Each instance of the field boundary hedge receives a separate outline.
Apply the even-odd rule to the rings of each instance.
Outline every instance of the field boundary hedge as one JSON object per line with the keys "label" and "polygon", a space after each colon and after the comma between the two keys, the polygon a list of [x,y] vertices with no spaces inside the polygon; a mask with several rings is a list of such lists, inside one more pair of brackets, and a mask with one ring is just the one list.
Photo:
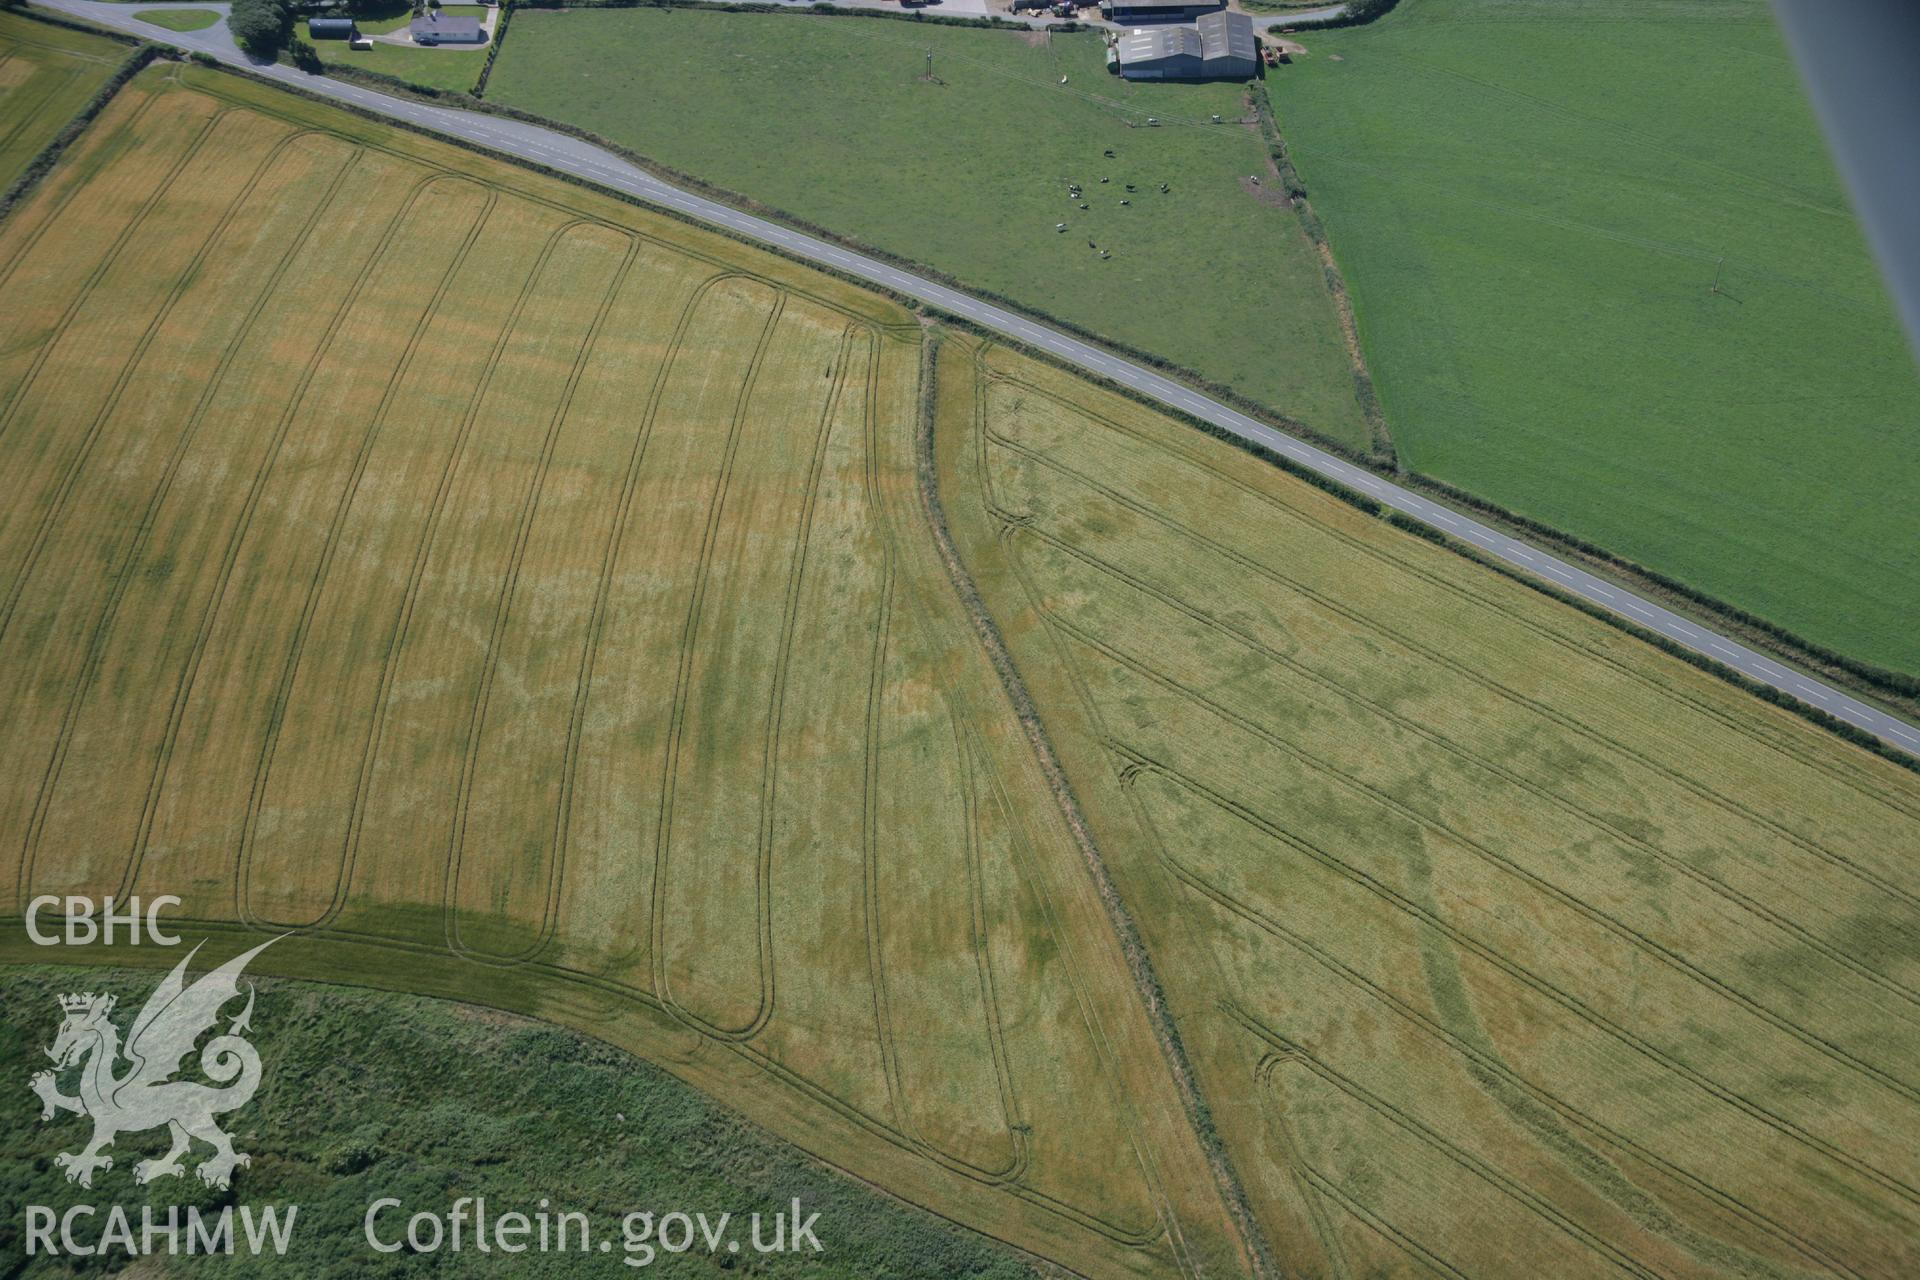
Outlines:
{"label": "field boundary hedge", "polygon": [[483,97],[486,85],[501,48],[505,42],[517,0],[502,0],[499,15],[485,61],[471,93],[477,99]]}
{"label": "field boundary hedge", "polygon": [[[1384,477],[1540,541],[1548,549],[1620,579],[1637,590],[1709,617],[1743,641],[1856,692],[1884,699],[1907,714],[1920,714],[1920,675],[1864,662],[1590,541],[1431,476],[1388,464],[1183,366],[1000,293],[976,287],[936,268],[880,249],[653,160],[593,132],[464,93],[436,89],[342,63],[328,67],[327,75],[538,125],[590,143],[675,184],[940,283],[1044,323],[1185,382],[1254,419],[1305,440]],[[511,0],[517,6],[559,11],[568,8],[685,8],[726,12],[868,17],[1027,31],[1023,24],[837,8],[827,3],[801,8],[756,4],[718,4],[697,0]],[[1270,153],[1310,235],[1331,250],[1331,241],[1305,198],[1305,187],[1289,158],[1276,121]],[[887,295],[911,307],[919,304],[862,278],[837,272],[823,264],[782,252],[787,257]],[[608,189],[509,154],[512,161],[599,191]],[[1321,26],[1351,26],[1363,21],[1351,12]],[[1398,0],[1381,0],[1384,5],[1363,20],[1370,22],[1390,11]],[[60,20],[56,24],[96,34],[101,28]],[[1255,85],[1256,103],[1272,111],[1263,86]],[[1370,393],[1361,403],[1370,420],[1376,402]],[[761,241],[721,232],[764,249]],[[361,113],[390,124],[398,123],[377,113]],[[1077,24],[1063,24],[1051,30],[1081,30]],[[448,136],[425,131],[430,136],[449,142]],[[107,32],[124,43],[132,37]],[[663,207],[631,201],[657,211]]]}
{"label": "field boundary hedge", "polygon": [[1370,432],[1374,460],[1395,474],[1401,474],[1397,451],[1360,342],[1357,317],[1350,293],[1322,225],[1305,199],[1305,192],[1292,165],[1278,127],[1264,82],[1255,81],[1249,93],[1273,169],[1281,181],[1282,189],[1323,264],[1323,274],[1334,303],[1344,339],[1350,344],[1355,394]]}
{"label": "field boundary hedge", "polygon": [[[0,197],[0,222],[4,220],[23,199],[33,191],[57,163],[66,150],[134,75],[158,58],[171,56],[171,52],[159,45],[116,33],[107,33],[120,43],[133,46],[133,50],[95,94],[39,152]],[[25,15],[35,20],[89,34],[99,34],[96,28],[53,18],[36,12]]]}
{"label": "field boundary hedge", "polygon": [[[548,128],[599,147],[660,178],[694,192],[948,286],[1093,343],[1196,388],[1260,422],[1293,435],[1404,486],[1531,537],[1553,552],[1613,575],[1642,592],[1696,610],[1772,656],[1812,670],[1857,693],[1885,698],[1907,713],[1920,713],[1920,676],[1863,662],[1599,545],[1423,473],[1400,469],[1244,396],[1185,367],[998,292],[973,286],[946,272],[878,248],[646,157],[589,130],[461,93],[438,90],[356,67],[333,67],[329,73],[378,87],[395,87],[433,102],[459,106]],[[1276,121],[1273,159],[1289,195],[1300,192],[1296,205],[1310,238],[1332,245],[1306,198],[1304,185],[1291,163]],[[761,12],[767,6],[706,4],[696,0],[605,0],[601,7],[698,7],[740,12]],[[805,258],[781,254],[918,308],[918,301]],[[518,163],[600,191],[606,188],[510,155]],[[561,0],[515,0],[520,6],[559,7]],[[1256,86],[1256,101],[1272,109],[1262,86]],[[725,231],[728,236],[765,248],[763,243]],[[816,10],[778,9],[773,12],[808,13]]]}
{"label": "field boundary hedge", "polygon": [[[929,328],[922,341],[921,382],[914,441],[916,481],[940,559],[1023,730],[1083,858],[1175,1084],[1227,1208],[1255,1262],[1256,1276],[1281,1275],[1242,1181],[1227,1152],[1144,937],[1111,874],[1049,734],[1008,646],[953,540],[941,494],[935,436],[938,425],[938,356],[946,337],[938,326]],[[965,325],[967,331],[991,344],[1000,343],[999,337]],[[972,354],[976,361],[984,355],[984,346]]]}
{"label": "field boundary hedge", "polygon": [[[373,88],[396,88],[429,102],[495,115],[544,128],[594,145],[659,178],[690,191],[971,295],[1083,339],[1182,381],[1256,419],[1359,463],[1369,456],[1301,420],[1285,415],[1189,368],[1005,294],[973,284],[931,265],[890,252],[645,156],[591,130],[458,91],[443,90],[346,64],[329,64],[326,74],[334,78],[359,81]],[[657,7],[715,9],[730,12],[760,12],[759,8],[673,0],[657,5],[651,0],[599,7]],[[844,276],[864,287],[894,293],[862,277]],[[554,4],[516,0],[521,8],[553,8]],[[868,11],[835,10],[839,16],[861,16]],[[811,259],[794,258],[818,269],[832,270]],[[771,11],[806,14],[817,10],[779,9]],[[586,182],[569,174],[560,174],[572,182]],[[901,298],[909,305],[918,305],[915,299]],[[515,156],[516,163],[533,164]]]}

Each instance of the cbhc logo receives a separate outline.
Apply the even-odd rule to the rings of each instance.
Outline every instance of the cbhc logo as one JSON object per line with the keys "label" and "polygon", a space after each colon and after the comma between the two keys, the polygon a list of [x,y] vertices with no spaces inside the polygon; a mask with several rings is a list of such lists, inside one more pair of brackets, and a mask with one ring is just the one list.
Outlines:
{"label": "cbhc logo", "polygon": [[[143,911],[141,897],[134,896],[117,906],[115,897],[106,897],[98,905],[89,897],[44,895],[31,900],[24,920],[28,937],[35,945],[86,945],[98,941],[108,944],[115,942],[116,927],[121,929],[129,942],[138,946],[143,935],[157,945],[172,946],[180,942],[180,936],[163,932],[159,924],[159,914],[163,907],[179,907],[181,900],[176,896],[164,895],[148,900]],[[38,926],[41,912],[63,908],[64,930],[44,934]]]}

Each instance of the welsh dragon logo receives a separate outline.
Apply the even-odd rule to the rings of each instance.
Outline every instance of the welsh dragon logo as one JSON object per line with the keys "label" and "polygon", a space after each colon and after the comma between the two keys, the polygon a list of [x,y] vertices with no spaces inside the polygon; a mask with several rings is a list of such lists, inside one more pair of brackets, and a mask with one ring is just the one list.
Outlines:
{"label": "welsh dragon logo", "polygon": [[[217,1024],[222,1007],[240,994],[238,979],[248,963],[274,939],[233,958],[188,986],[184,977],[198,946],[160,983],[132,1023],[123,1046],[111,1017],[116,998],[87,992],[60,996],[64,1019],[52,1047],[45,1051],[55,1068],[34,1074],[29,1085],[43,1101],[42,1122],[65,1110],[93,1119],[93,1137],[80,1152],[55,1156],[68,1181],[90,1188],[95,1171],[112,1168],[112,1158],[102,1153],[118,1135],[168,1126],[172,1147],[161,1159],[140,1161],[133,1170],[138,1183],[183,1173],[182,1159],[197,1138],[215,1150],[196,1167],[197,1176],[211,1187],[228,1188],[234,1168],[251,1163],[213,1119],[247,1104],[261,1081],[261,1064],[257,1052],[242,1033],[248,1031],[255,995],[249,983],[245,1008],[200,1051],[199,1069],[214,1085],[172,1079],[201,1036]],[[78,1096],[59,1092],[58,1074],[78,1066]]]}

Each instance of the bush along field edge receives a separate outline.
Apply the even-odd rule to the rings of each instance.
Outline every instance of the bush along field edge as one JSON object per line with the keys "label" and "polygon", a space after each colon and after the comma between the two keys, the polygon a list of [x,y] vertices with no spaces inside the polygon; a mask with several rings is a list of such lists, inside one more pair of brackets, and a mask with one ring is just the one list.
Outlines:
{"label": "bush along field edge", "polygon": [[161,46],[88,25],[60,20],[56,17],[35,12],[24,16],[82,33],[107,37],[132,49],[128,56],[94,95],[33,159],[0,196],[0,221],[4,219],[42,180],[93,119],[103,111],[124,84],[156,58],[170,55]]}
{"label": "bush along field edge", "polygon": [[1352,368],[1356,397],[1371,435],[1370,461],[1394,474],[1402,474],[1395,446],[1364,354],[1351,297],[1322,224],[1309,205],[1296,173],[1288,160],[1265,85],[1256,81],[1249,95],[1268,154],[1269,165],[1319,257]]}
{"label": "bush along field edge", "polygon": [[[346,64],[327,64],[326,76],[434,104],[494,115],[537,126],[589,143],[656,177],[704,197],[801,232],[954,289],[1103,348],[1180,381],[1249,416],[1348,459],[1366,462],[1370,457],[1300,419],[1279,412],[1185,366],[1005,294],[976,285],[933,266],[891,252],[648,157],[591,130],[458,91],[443,90]],[[901,19],[902,15],[867,10],[767,9],[761,6],[714,5],[697,0],[646,0],[642,3],[577,7],[696,7],[727,12],[764,12]],[[545,0],[517,0],[519,7],[559,8]],[[928,19],[955,25],[992,25],[968,19]],[[846,277],[866,288],[888,292],[884,287],[858,277]],[[1001,29],[1026,31],[1030,29],[1000,22]],[[832,270],[811,261],[815,269]],[[918,300],[901,299],[913,307]]]}
{"label": "bush along field edge", "polygon": [[516,5],[515,0],[505,0],[501,5],[495,28],[482,69],[471,92],[476,99],[483,97],[489,77],[507,37]]}
{"label": "bush along field edge", "polygon": [[[938,356],[946,337],[938,324],[928,326],[922,346],[920,395],[915,436],[916,488],[943,566],[1025,736],[1078,849],[1122,953],[1187,1116],[1188,1123],[1198,1137],[1222,1199],[1247,1251],[1256,1277],[1279,1277],[1282,1273],[1254,1212],[1243,1182],[1229,1158],[1143,936],[1111,874],[1035,704],[994,619],[964,565],[950,529],[939,486],[935,439],[938,398]],[[965,325],[967,332],[995,342],[998,338]]]}

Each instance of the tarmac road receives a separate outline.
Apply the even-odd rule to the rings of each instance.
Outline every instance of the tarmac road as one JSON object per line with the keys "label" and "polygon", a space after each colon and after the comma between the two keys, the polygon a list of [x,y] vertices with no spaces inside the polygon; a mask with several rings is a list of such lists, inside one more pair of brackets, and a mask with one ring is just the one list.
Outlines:
{"label": "tarmac road", "polygon": [[[1920,729],[1808,676],[1786,669],[1761,654],[1561,560],[1205,397],[1182,384],[1073,337],[938,283],[674,187],[591,144],[551,130],[494,116],[414,103],[356,85],[276,65],[257,64],[237,49],[224,22],[198,32],[167,33],[134,17],[141,8],[180,8],[191,0],[151,4],[108,3],[103,0],[39,0],[42,7],[213,57],[301,89],[442,134],[534,161],[865,279],[1012,338],[1272,450],[1675,642],[1875,735],[1888,744],[1920,757]],[[226,11],[226,4],[196,6]]]}

